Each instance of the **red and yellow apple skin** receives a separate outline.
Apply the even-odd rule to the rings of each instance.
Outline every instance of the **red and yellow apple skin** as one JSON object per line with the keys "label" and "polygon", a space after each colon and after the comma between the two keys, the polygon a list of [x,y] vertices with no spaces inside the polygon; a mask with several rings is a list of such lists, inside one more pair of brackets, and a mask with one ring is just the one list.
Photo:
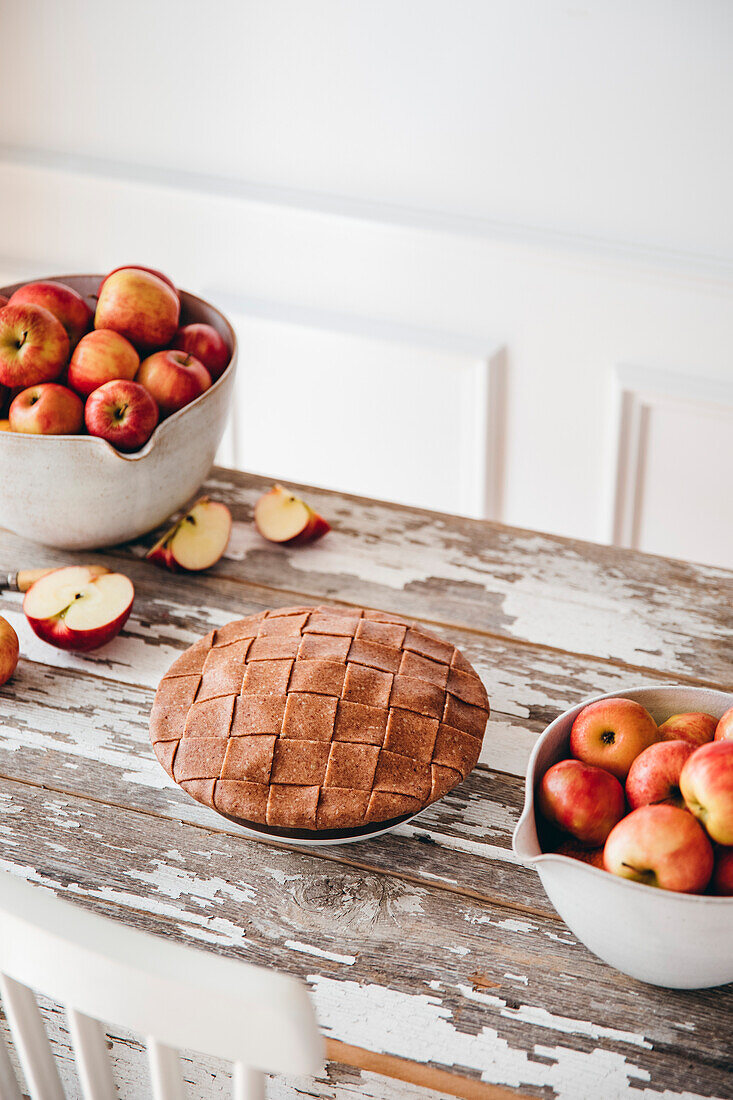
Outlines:
{"label": "red and yellow apple skin", "polygon": [[19,644],[17,635],[14,629],[4,618],[0,617],[0,686],[8,681],[16,669],[19,657]]}
{"label": "red and yellow apple skin", "polygon": [[646,805],[632,811],[613,828],[604,846],[604,865],[606,870],[623,878],[663,889],[687,893],[701,893],[706,889],[713,871],[713,848],[704,830],[688,811],[672,805]]}
{"label": "red and yellow apple skin", "polygon": [[11,388],[23,388],[40,383],[53,381],[60,375],[69,357],[69,338],[62,324],[51,312],[39,306],[23,303],[6,305],[0,309],[0,383]]}
{"label": "red and yellow apple skin", "polygon": [[167,349],[156,353],[143,360],[136,375],[136,381],[147,389],[157,404],[162,418],[168,416],[182,408],[200,396],[211,386],[211,376],[204,366],[194,357],[183,351]]}
{"label": "red and yellow apple skin", "polygon": [[653,718],[646,709],[634,701],[622,698],[601,699],[586,706],[576,717],[571,728],[570,749],[572,756],[588,764],[603,768],[624,782],[634,759],[645,749],[658,740],[658,728]]}
{"label": "red and yellow apple skin", "polygon": [[76,291],[62,283],[54,281],[40,281],[27,284],[14,292],[10,299],[10,304],[32,304],[46,309],[53,314],[66,330],[72,350],[84,334],[91,328],[94,313],[82,296]]}
{"label": "red and yellow apple skin", "polygon": [[29,387],[22,391],[13,399],[9,411],[9,425],[11,431],[21,433],[51,435],[72,435],[80,432],[84,424],[84,405],[78,395],[65,386],[55,383],[44,383]]}
{"label": "red and yellow apple skin", "polygon": [[85,566],[72,566],[51,571],[35,582],[25,594],[23,609],[29,624],[36,635],[44,641],[60,649],[83,652],[99,648],[117,635],[128,619],[134,601],[134,588],[130,580],[122,574],[108,572],[101,574]]}
{"label": "red and yellow apple skin", "polygon": [[218,379],[226,368],[231,358],[231,352],[225,340],[213,326],[205,323],[192,323],[179,329],[173,339],[171,347],[184,351],[198,359],[210,373],[212,380]]}
{"label": "red and yellow apple skin", "polygon": [[640,753],[632,763],[625,784],[626,798],[632,810],[644,805],[664,803],[684,808],[685,804],[679,785],[680,777],[683,766],[695,750],[695,746],[683,740],[661,741],[651,745]]}
{"label": "red and yellow apple skin", "polygon": [[315,541],[331,530],[330,524],[306,503],[277,483],[259,498],[255,505],[254,514],[255,525],[260,534],[269,541],[285,545],[297,546]]}
{"label": "red and yellow apple skin", "polygon": [[117,332],[131,342],[138,351],[148,352],[168,344],[178,329],[180,302],[177,294],[168,283],[157,276],[137,268],[123,268],[107,276],[100,288],[94,323],[95,329],[110,329]]}
{"label": "red and yellow apple skin", "polygon": [[659,726],[659,737],[665,740],[683,740],[696,747],[713,740],[717,723],[717,719],[710,715],[703,712],[680,713],[672,716]]}
{"label": "red and yellow apple skin", "polygon": [[154,276],[166,283],[178,296],[178,291],[173,282],[169,277],[159,270],[150,268],[142,265],[124,265],[114,269],[102,280],[99,288],[98,295],[101,290],[107,278],[119,271],[132,269],[145,272]]}
{"label": "red and yellow apple skin", "polygon": [[589,847],[598,847],[602,845],[617,822],[623,817],[625,810],[624,790],[618,780],[606,770],[575,760],[562,760],[551,767],[543,776],[539,786],[538,798],[540,812],[547,821]]}
{"label": "red and yellow apple skin", "polygon": [[714,852],[715,862],[711,885],[712,892],[719,896],[728,896],[733,897],[733,847],[716,846]]}
{"label": "red and yellow apple skin", "polygon": [[124,380],[114,380],[104,384],[93,391],[87,399],[84,412],[84,418],[89,434],[103,438],[119,450],[126,452],[138,450],[147,442],[158,422],[158,409],[156,403],[145,388],[134,381]]}
{"label": "red and yellow apple skin", "polygon": [[133,380],[140,364],[139,356],[131,343],[118,333],[107,329],[99,329],[89,333],[82,338],[73,352],[67,373],[68,384],[84,398],[104,383],[118,379]]}
{"label": "red and yellow apple skin", "polygon": [[723,715],[718,722],[715,733],[715,741],[728,740],[733,740],[733,707],[730,707]]}
{"label": "red and yellow apple skin", "polygon": [[584,846],[579,842],[575,840],[565,840],[555,849],[555,853],[584,862],[601,870],[605,870],[603,859],[603,847],[589,848]]}
{"label": "red and yellow apple skin", "polygon": [[733,845],[733,740],[720,740],[702,746],[695,751],[684,765],[680,778],[680,788],[688,809],[698,818],[711,838],[719,844],[728,846]]}

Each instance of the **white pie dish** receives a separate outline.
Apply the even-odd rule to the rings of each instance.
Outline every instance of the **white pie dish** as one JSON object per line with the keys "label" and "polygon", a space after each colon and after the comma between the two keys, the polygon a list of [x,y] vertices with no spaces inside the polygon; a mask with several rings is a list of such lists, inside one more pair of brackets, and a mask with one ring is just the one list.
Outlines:
{"label": "white pie dish", "polygon": [[[573,719],[591,698],[558,716],[537,740],[528,765],[524,808],[513,835],[513,851],[525,865],[535,867],[550,901],[573,933],[596,955],[617,969],[641,981],[670,988],[703,988],[723,985],[733,981],[733,898],[686,894],[662,890],[626,880],[569,857],[541,851],[535,819],[535,792],[543,774],[554,762],[569,755],[568,742]],[[624,697],[641,703],[659,723],[676,712],[705,711],[719,718],[733,703],[733,694],[713,689],[666,685],[652,688],[636,688],[595,697],[600,698]]]}
{"label": "white pie dish", "polygon": [[[233,352],[230,362],[221,377],[200,397],[159,424],[145,447],[133,454],[121,454],[103,439],[88,435],[60,436],[0,432],[0,468],[6,473],[0,479],[0,525],[27,539],[57,548],[80,550],[112,545],[131,540],[159,525],[194,494],[209,472],[229,414],[237,360],[236,336],[227,318],[211,304],[181,290],[181,325],[197,321],[209,323],[226,339]],[[93,307],[102,275],[46,275],[79,291]],[[6,297],[25,283],[0,288]]]}

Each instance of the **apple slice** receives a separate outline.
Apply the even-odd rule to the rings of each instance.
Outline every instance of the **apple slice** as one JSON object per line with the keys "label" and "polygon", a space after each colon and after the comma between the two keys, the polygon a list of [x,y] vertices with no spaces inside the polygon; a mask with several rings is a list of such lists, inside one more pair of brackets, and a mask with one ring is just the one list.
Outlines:
{"label": "apple slice", "polygon": [[256,502],[254,513],[255,524],[261,535],[270,541],[277,543],[295,545],[311,542],[321,537],[331,529],[328,522],[301,500],[277,483]]}
{"label": "apple slice", "polygon": [[181,519],[172,526],[147,554],[147,558],[172,570],[199,571],[209,568],[221,558],[229,541],[232,523],[232,516],[227,506],[203,497]]}
{"label": "apple slice", "polygon": [[86,566],[72,566],[54,570],[37,580],[25,594],[23,609],[30,626],[39,638],[58,648],[82,652],[95,649],[105,644],[118,634],[129,616],[134,598],[134,587],[127,577],[118,573],[98,573]]}

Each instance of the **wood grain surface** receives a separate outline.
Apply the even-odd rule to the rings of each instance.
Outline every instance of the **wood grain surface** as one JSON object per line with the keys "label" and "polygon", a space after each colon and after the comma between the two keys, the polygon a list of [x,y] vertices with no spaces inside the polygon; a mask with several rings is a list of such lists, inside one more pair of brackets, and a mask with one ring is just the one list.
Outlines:
{"label": "wood grain surface", "polygon": [[[598,1097],[728,1097],[733,1095],[730,1039],[733,990],[677,993],[644,986],[600,963],[570,934],[549,903],[534,872],[515,864],[510,838],[523,798],[523,770],[536,735],[562,710],[592,694],[643,684],[680,682],[732,687],[731,645],[733,577],[718,570],[312,490],[306,496],[335,526],[327,538],[311,547],[289,549],[265,544],[251,525],[252,506],[266,481],[217,469],[206,489],[231,505],[236,520],[227,556],[205,576],[170,575],[141,560],[150,541],[90,556],[129,574],[136,586],[135,608],[122,636],[96,654],[67,655],[38,642],[24,622],[19,595],[0,592],[0,610],[19,631],[23,658],[14,678],[0,690],[0,865],[139,927],[290,971],[308,980],[333,1061],[323,1081],[273,1083],[273,1096],[382,1096],[387,1100],[419,1095],[491,1096]],[[157,681],[177,654],[203,632],[250,611],[312,600],[374,606],[421,619],[464,650],[486,685],[493,706],[481,764],[465,783],[413,821],[372,842],[311,851],[250,840],[235,826],[190,800],[161,770],[148,745],[147,718]],[[0,571],[91,558],[47,550],[0,532]],[[143,1095],[134,1037],[117,1042],[121,1095]],[[193,1095],[225,1095],[228,1068],[190,1072]],[[67,1039],[51,1005],[45,1009],[50,1028],[58,1028],[58,1052],[73,1074]]]}

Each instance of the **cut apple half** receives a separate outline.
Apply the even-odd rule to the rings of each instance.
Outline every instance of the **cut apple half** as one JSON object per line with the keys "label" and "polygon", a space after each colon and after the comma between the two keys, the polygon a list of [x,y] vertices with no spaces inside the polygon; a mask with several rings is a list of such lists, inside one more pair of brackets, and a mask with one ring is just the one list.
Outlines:
{"label": "cut apple half", "polygon": [[331,529],[327,521],[302,500],[291,493],[280,485],[276,485],[256,501],[254,512],[255,525],[262,536],[274,543],[296,545],[310,542],[321,537]]}
{"label": "cut apple half", "polygon": [[106,572],[101,574],[93,568],[82,566],[55,569],[39,579],[28,590],[23,601],[23,609],[29,624],[39,638],[58,648],[82,652],[95,649],[105,644],[118,634],[130,614],[134,598],[134,588],[131,581],[123,574]]}
{"label": "cut apple half", "polygon": [[209,568],[221,558],[229,541],[232,523],[232,516],[227,506],[203,497],[183,517],[172,526],[147,554],[147,558],[172,570],[199,571]]}

